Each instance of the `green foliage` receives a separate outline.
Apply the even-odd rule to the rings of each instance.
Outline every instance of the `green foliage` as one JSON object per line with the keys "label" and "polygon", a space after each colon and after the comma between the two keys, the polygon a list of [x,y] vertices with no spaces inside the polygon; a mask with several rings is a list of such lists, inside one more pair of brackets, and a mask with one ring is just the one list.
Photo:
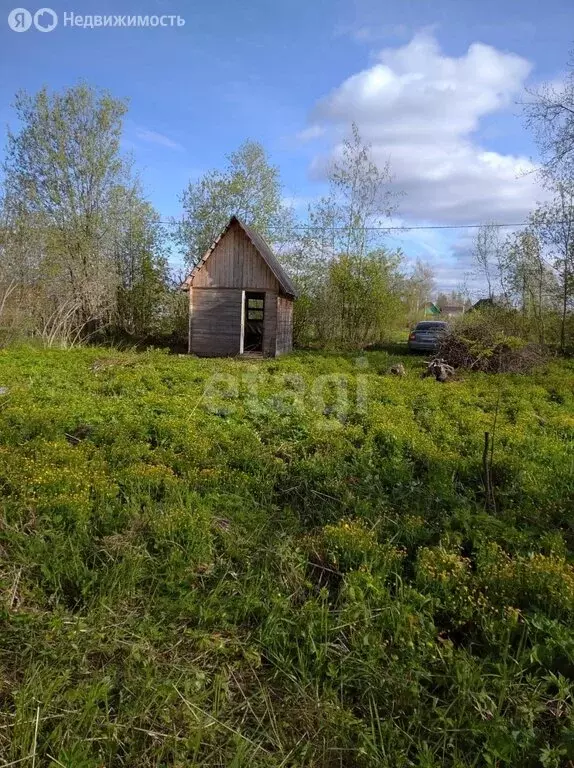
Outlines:
{"label": "green foliage", "polygon": [[270,164],[263,147],[257,142],[245,141],[239,148],[229,155],[227,167],[223,170],[210,170],[195,182],[190,182],[182,194],[183,218],[174,224],[174,237],[188,266],[192,266],[199,260],[233,215],[237,215],[247,224],[253,226],[263,237],[272,239],[274,227],[289,225],[289,216],[281,201],[281,187],[278,169]]}
{"label": "green foliage", "polygon": [[[419,279],[423,270],[419,267],[414,272],[411,286],[400,272],[403,256],[399,250],[391,252],[385,248],[380,223],[396,211],[397,193],[392,190],[390,167],[379,168],[372,158],[370,146],[362,141],[357,126],[353,124],[351,137],[343,142],[340,155],[329,169],[329,193],[309,208],[309,221],[296,248],[285,254],[284,259],[296,280],[300,294],[294,308],[294,336],[299,344],[318,345],[326,348],[346,346],[355,348],[388,339],[391,331],[407,315],[410,292],[420,296],[426,290]],[[428,269],[424,281],[429,282]]]}
{"label": "green foliage", "polygon": [[574,276],[574,184],[570,178],[546,172],[541,175],[550,194],[545,203],[541,204],[530,214],[527,228],[509,235],[502,243],[498,224],[484,224],[476,232],[473,253],[475,264],[486,285],[489,301],[495,299],[500,306],[518,308],[523,320],[523,329],[541,345],[548,344],[566,353],[572,344],[571,335]]}
{"label": "green foliage", "polygon": [[326,289],[326,294],[329,310],[322,325],[322,335],[326,341],[337,341],[355,348],[371,343],[388,339],[389,333],[401,308],[400,295],[398,291],[400,254],[388,254],[384,251],[380,250],[361,258],[343,255],[330,264]]}
{"label": "green foliage", "polygon": [[[573,500],[574,368],[564,361],[529,375],[466,373],[465,380],[443,385],[420,377],[423,361],[404,356],[405,378],[384,375],[398,358],[379,351],[361,356],[298,353],[276,361],[202,360],[159,353],[116,353],[96,348],[64,351],[23,348],[0,351],[0,553],[0,757],[6,762],[24,761],[73,767],[146,766],[404,766],[562,766],[573,760],[574,674],[574,531],[571,518]],[[492,471],[497,513],[487,513],[482,473],[483,431],[496,431]]]}
{"label": "green foliage", "polygon": [[[59,93],[50,93],[45,87],[33,96],[23,91],[17,94],[14,106],[21,125],[20,133],[8,132],[7,156],[4,165],[7,193],[13,203],[38,214],[57,228],[74,223],[74,218],[85,219],[89,203],[99,202],[98,195],[106,194],[126,171],[125,163],[120,154],[122,120],[127,110],[126,104],[105,92],[99,92],[83,83]],[[97,216],[105,215],[105,211],[96,211]]]}
{"label": "green foliage", "polygon": [[401,276],[399,270],[402,256],[398,253],[389,253],[381,249],[361,257],[342,255],[332,260],[326,265],[324,273],[315,285],[305,287],[294,306],[294,336],[296,344],[303,346],[313,344],[328,348],[333,347],[355,349],[388,339],[402,314],[402,307],[400,290]]}
{"label": "green foliage", "polygon": [[112,320],[116,334],[120,331],[136,338],[144,338],[161,333],[166,317],[172,318],[174,314],[166,310],[170,301],[167,250],[167,233],[161,223],[159,215],[150,204],[138,195],[126,195],[124,190],[120,189],[115,192],[114,212],[116,239],[114,249],[115,265],[118,281],[116,290],[115,309]]}
{"label": "green foliage", "polygon": [[40,337],[47,346],[58,344],[70,346],[106,326],[140,337],[155,332],[165,312],[167,289],[167,268],[165,237],[158,215],[147,201],[132,174],[130,160],[121,154],[121,139],[127,103],[82,83],[55,93],[44,88],[34,95],[22,92],[17,95],[15,105],[20,130],[9,133],[3,169],[2,222],[3,235],[0,285],[14,288],[1,302],[3,323],[20,334]]}
{"label": "green foliage", "polygon": [[530,326],[528,319],[512,308],[493,306],[485,309],[470,312],[455,321],[443,342],[439,354],[450,364],[456,367],[488,372],[527,372],[536,366],[540,366],[547,358],[547,349],[529,341]]}

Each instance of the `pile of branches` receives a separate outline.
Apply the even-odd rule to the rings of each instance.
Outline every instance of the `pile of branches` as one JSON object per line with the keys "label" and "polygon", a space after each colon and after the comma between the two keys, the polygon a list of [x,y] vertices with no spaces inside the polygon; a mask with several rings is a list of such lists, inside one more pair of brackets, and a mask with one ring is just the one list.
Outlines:
{"label": "pile of branches", "polygon": [[508,334],[492,318],[480,313],[474,313],[462,322],[456,324],[444,338],[440,346],[439,355],[446,363],[455,368],[494,373],[527,373],[548,360],[548,352],[545,347],[530,342],[518,336]]}

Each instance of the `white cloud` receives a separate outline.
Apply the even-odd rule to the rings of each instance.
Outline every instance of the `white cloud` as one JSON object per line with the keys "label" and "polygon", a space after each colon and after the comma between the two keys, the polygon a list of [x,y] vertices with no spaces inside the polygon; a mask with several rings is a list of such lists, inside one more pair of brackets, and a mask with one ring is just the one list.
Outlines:
{"label": "white cloud", "polygon": [[[313,129],[333,127],[337,138],[334,155],[340,150],[340,141],[352,121],[356,122],[364,139],[372,144],[373,158],[382,165],[389,159],[397,186],[407,193],[400,203],[401,214],[411,219],[424,219],[442,223],[478,222],[492,220],[510,223],[522,221],[541,193],[534,173],[535,167],[527,157],[493,151],[482,146],[477,135],[481,119],[508,107],[522,91],[532,65],[525,59],[480,43],[473,43],[464,55],[454,58],[445,56],[431,32],[417,34],[407,45],[381,50],[372,66],[350,77],[318,103],[311,116]],[[313,169],[319,176],[324,173],[325,158],[317,158]]]}
{"label": "white cloud", "polygon": [[156,144],[173,150],[181,150],[184,148],[179,144],[168,137],[160,133],[150,130],[141,128],[137,130],[136,134],[137,138],[144,142]]}
{"label": "white cloud", "polygon": [[310,141],[319,138],[325,134],[325,129],[323,126],[316,124],[312,124],[307,128],[297,133],[296,138],[303,142]]}

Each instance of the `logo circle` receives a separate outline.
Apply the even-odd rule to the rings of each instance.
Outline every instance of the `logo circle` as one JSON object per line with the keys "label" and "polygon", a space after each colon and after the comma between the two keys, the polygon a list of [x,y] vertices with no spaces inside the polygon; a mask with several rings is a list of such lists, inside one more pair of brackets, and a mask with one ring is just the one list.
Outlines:
{"label": "logo circle", "polygon": [[8,24],[11,29],[16,32],[24,32],[28,30],[32,24],[32,15],[26,8],[16,8],[11,11],[8,16]]}
{"label": "logo circle", "polygon": [[50,8],[40,8],[34,15],[34,24],[37,30],[41,32],[50,32],[58,25],[58,17],[55,11]]}

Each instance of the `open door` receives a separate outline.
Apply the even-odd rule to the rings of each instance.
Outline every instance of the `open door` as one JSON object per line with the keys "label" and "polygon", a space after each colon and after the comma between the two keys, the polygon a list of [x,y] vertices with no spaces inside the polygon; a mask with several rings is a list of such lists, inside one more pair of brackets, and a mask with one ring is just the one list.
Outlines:
{"label": "open door", "polygon": [[243,336],[241,348],[242,353],[253,352],[263,352],[264,317],[265,305],[265,293],[244,292],[243,325]]}

